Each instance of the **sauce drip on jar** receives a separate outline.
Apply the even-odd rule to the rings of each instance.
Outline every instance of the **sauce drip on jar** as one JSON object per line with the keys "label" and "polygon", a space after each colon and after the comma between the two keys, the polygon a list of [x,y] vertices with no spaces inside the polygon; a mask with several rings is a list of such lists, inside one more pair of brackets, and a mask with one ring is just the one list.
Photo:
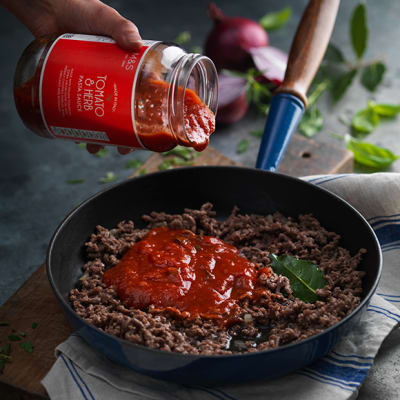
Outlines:
{"label": "sauce drip on jar", "polygon": [[[257,291],[257,280],[259,272],[255,264],[240,255],[238,250],[233,246],[217,238],[209,236],[199,236],[188,230],[170,230],[163,227],[151,229],[144,239],[136,243],[122,258],[119,264],[106,271],[103,277],[103,282],[108,286],[113,286],[121,300],[128,306],[144,310],[151,305],[157,310],[164,310],[168,309],[188,318],[193,318],[199,315],[203,317],[228,320],[235,316],[239,300],[256,295]],[[265,267],[262,273],[266,273]]]}

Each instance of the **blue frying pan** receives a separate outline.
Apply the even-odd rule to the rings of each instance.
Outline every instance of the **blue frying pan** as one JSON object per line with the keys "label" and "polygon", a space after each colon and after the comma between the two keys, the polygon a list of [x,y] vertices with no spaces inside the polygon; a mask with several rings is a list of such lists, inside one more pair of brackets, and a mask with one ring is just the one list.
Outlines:
{"label": "blue frying pan", "polygon": [[[49,281],[56,297],[69,322],[86,342],[109,359],[152,377],[188,384],[220,384],[278,377],[305,366],[327,354],[342,336],[353,329],[358,323],[376,289],[382,269],[382,256],[377,238],[368,223],[352,206],[333,194],[315,185],[293,177],[260,169],[276,170],[289,140],[306,106],[305,93],[323,55],[333,24],[339,0],[311,0],[304,16],[292,47],[285,82],[274,97],[259,156],[258,169],[252,168],[211,166],[182,168],[159,172],[126,180],[91,197],[71,212],[57,228],[49,245],[46,262]],[[218,216],[222,218],[228,217],[234,206],[238,206],[243,213],[267,215],[276,211],[294,218],[301,214],[312,213],[324,227],[342,236],[341,244],[353,254],[363,247],[367,250],[358,268],[365,272],[362,295],[360,305],[341,321],[322,332],[306,339],[269,350],[228,355],[206,355],[186,354],[164,351],[136,344],[104,332],[80,317],[73,309],[69,300],[70,290],[76,286],[82,274],[82,267],[86,261],[81,248],[97,224],[111,229],[122,220],[133,220],[137,227],[144,227],[141,216],[155,210],[174,214],[181,213],[186,208],[197,208],[206,202],[213,203]]]}

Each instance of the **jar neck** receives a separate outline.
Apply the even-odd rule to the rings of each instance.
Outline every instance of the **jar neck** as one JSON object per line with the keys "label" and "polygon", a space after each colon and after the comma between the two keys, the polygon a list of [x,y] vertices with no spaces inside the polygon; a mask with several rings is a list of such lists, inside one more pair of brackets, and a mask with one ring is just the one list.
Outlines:
{"label": "jar neck", "polygon": [[185,95],[187,90],[193,91],[200,99],[205,106],[207,106],[216,116],[218,97],[218,93],[217,72],[213,63],[208,57],[192,53],[183,55],[179,60],[172,71],[168,96],[169,126],[176,139],[178,144],[187,145],[193,143],[189,134],[188,136],[185,120]]}

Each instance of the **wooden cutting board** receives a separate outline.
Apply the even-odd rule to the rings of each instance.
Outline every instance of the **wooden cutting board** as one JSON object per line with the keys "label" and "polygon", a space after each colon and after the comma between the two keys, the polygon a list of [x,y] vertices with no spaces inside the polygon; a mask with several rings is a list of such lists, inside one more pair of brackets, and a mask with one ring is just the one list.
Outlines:
{"label": "wooden cutting board", "polygon": [[[19,346],[20,342],[12,342],[11,356],[13,361],[5,366],[4,373],[0,375],[0,400],[35,400],[48,398],[40,382],[50,369],[55,360],[54,351],[57,345],[66,339],[72,332],[66,321],[49,285],[44,265],[42,265],[0,309],[0,322],[7,322],[10,326],[0,326],[0,348],[9,342],[8,336],[13,333],[11,329],[25,334],[23,341],[28,341],[34,344],[34,349],[33,353],[28,353]],[[352,168],[352,154],[346,150],[308,140],[298,136],[294,136],[290,144],[279,171],[294,176],[351,172]],[[210,147],[195,158],[194,165],[238,165],[214,149]],[[147,173],[157,171],[162,160],[160,155],[154,154],[147,161],[140,170],[145,169]],[[31,328],[33,323],[37,324],[36,329]]]}

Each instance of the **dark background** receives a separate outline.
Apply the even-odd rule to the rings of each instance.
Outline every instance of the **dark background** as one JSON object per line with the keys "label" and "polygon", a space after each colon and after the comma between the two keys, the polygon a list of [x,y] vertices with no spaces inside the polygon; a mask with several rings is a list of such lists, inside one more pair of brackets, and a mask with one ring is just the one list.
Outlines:
{"label": "dark background", "polygon": [[[134,158],[144,160],[151,154],[142,150],[122,158],[113,147],[102,160],[90,154],[71,143],[40,138],[26,129],[17,115],[12,96],[12,78],[19,56],[32,39],[32,34],[12,15],[0,7],[0,244],[0,305],[30,276],[44,260],[47,245],[54,230],[66,214],[80,202],[106,186],[98,183],[99,178],[112,171],[119,176],[119,180],[127,178],[133,171],[124,168],[127,161]],[[368,99],[386,103],[400,103],[400,0],[368,1],[367,2],[370,33],[366,60],[380,58],[384,60],[388,68],[384,81],[372,96],[356,81],[340,103],[333,107],[327,95],[320,101],[325,118],[324,128],[314,140],[334,143],[340,146],[345,145],[333,137],[332,133],[344,134],[347,128],[339,122],[339,116],[351,117],[358,110],[365,107]],[[120,0],[106,2],[136,23],[144,39],[172,40],[181,32],[185,30],[192,32],[192,40],[186,47],[201,46],[212,25],[206,13],[208,1],[177,1]],[[400,336],[397,332],[386,341],[368,379],[361,390],[360,399],[397,399],[400,388],[398,381],[400,360]],[[294,11],[292,17],[285,27],[269,34],[271,45],[288,50],[306,0],[257,0],[239,1],[217,0],[216,2],[228,15],[249,17],[257,20],[267,12],[279,10],[290,5]],[[259,140],[249,135],[249,131],[263,127],[264,119],[250,111],[244,120],[228,128],[218,128],[211,141],[212,145],[230,157],[248,166],[254,166]],[[343,49],[348,58],[354,60],[349,38],[349,19],[357,0],[344,0],[341,5],[332,41]],[[400,127],[398,121],[381,124],[367,140],[400,154]],[[250,141],[249,151],[240,155],[236,154],[236,146],[243,137]],[[85,179],[84,184],[74,185],[66,184],[67,179]],[[400,160],[390,170],[400,171]]]}

